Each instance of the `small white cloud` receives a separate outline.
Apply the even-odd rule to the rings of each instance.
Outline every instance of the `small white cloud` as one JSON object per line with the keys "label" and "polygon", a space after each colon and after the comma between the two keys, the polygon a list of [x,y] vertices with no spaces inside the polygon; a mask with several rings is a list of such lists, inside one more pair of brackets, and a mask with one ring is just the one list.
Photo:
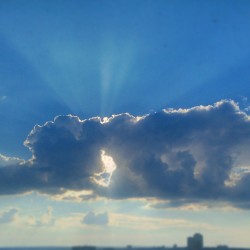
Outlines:
{"label": "small white cloud", "polygon": [[103,213],[95,214],[94,212],[90,211],[90,212],[86,214],[82,221],[83,224],[92,225],[107,225],[109,221],[109,217],[107,212]]}
{"label": "small white cloud", "polygon": [[52,207],[48,207],[47,212],[43,214],[41,218],[37,219],[33,216],[29,217],[28,221],[29,225],[37,227],[48,226],[54,225],[55,221],[55,219],[54,219],[52,214],[53,210]]}
{"label": "small white cloud", "polygon": [[15,208],[12,208],[6,211],[3,211],[0,215],[0,223],[10,223],[14,221],[18,212],[19,211]]}

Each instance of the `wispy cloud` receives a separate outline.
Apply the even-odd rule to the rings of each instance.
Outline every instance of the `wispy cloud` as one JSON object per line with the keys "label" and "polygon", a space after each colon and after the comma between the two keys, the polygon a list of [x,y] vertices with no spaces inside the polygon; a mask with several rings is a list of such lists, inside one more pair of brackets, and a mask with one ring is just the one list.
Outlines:
{"label": "wispy cloud", "polygon": [[[173,228],[193,228],[197,227],[198,223],[184,219],[162,218],[148,217],[123,214],[113,213],[115,214],[110,214],[110,226],[140,230],[146,231],[164,229],[172,227]],[[199,223],[199,227],[205,229],[211,229],[214,227],[210,225],[205,223],[202,223],[204,224]]]}
{"label": "wispy cloud", "polygon": [[2,102],[6,100],[7,98],[7,96],[3,95],[1,96],[0,97],[0,102]]}
{"label": "wispy cloud", "polygon": [[199,200],[186,199],[168,200],[169,201],[156,199],[154,200],[149,200],[145,207],[147,209],[163,209],[174,210],[177,208],[180,210],[187,211],[191,211],[200,212],[206,210],[210,210],[212,209],[218,211],[235,211],[239,210],[239,208],[233,207],[231,203],[229,202],[214,200],[215,201],[207,200],[203,200],[205,201]]}
{"label": "wispy cloud", "polygon": [[23,162],[25,161],[17,157],[8,157],[1,154],[0,155],[0,167],[4,167],[14,165],[25,163]]}

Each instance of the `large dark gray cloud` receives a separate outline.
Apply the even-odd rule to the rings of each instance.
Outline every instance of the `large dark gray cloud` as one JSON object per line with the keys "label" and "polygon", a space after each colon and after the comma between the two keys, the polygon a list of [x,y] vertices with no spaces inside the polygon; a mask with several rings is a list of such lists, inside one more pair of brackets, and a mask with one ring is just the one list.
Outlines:
{"label": "large dark gray cloud", "polygon": [[[41,126],[35,126],[25,141],[25,145],[32,151],[33,157],[28,161],[6,166],[0,167],[0,190],[1,194],[21,193],[34,190],[51,194],[59,193],[65,190],[92,190],[96,195],[114,198],[153,197],[162,199],[219,200],[241,203],[250,202],[250,166],[249,162],[250,136],[250,119],[247,114],[241,111],[235,102],[224,100],[210,106],[200,106],[187,109],[174,110],[170,109],[140,117],[135,117],[129,114],[115,115],[109,118],[102,119],[97,117],[81,121],[77,116],[57,116],[53,122],[48,122]],[[105,168],[104,155],[110,156],[116,165],[116,169],[111,171]]]}

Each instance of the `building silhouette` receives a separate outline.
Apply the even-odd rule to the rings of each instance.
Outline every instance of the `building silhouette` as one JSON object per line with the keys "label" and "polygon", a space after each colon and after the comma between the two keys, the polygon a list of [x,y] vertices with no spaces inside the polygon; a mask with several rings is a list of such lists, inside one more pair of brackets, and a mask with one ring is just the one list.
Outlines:
{"label": "building silhouette", "polygon": [[201,234],[197,233],[195,234],[193,235],[195,236],[189,237],[187,239],[187,249],[190,250],[202,250],[203,248],[203,236]]}

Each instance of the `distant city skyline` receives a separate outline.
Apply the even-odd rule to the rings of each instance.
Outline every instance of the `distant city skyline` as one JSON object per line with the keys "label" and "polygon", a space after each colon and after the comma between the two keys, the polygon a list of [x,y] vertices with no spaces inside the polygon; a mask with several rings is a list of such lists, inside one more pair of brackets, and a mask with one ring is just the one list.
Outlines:
{"label": "distant city skyline", "polygon": [[[147,249],[147,250],[152,249],[157,250],[170,249],[174,249],[199,250],[205,249],[208,250],[217,249],[222,250],[226,250],[235,249],[233,250],[239,249],[237,250],[244,249],[250,249],[250,248],[241,248],[233,247],[233,248],[229,246],[225,243],[220,244],[216,246],[205,246],[204,243],[204,236],[200,233],[195,233],[191,236],[188,236],[186,240],[186,246],[178,246],[177,244],[173,244],[172,247],[170,245],[166,246],[147,246],[149,247],[143,246],[135,246],[129,245],[118,248],[121,249],[136,249],[140,250]],[[95,250],[101,248],[104,250],[113,250],[117,248],[114,246],[104,247],[98,246],[100,247],[85,245],[77,245],[79,246],[74,246],[73,245],[72,250]]]}

